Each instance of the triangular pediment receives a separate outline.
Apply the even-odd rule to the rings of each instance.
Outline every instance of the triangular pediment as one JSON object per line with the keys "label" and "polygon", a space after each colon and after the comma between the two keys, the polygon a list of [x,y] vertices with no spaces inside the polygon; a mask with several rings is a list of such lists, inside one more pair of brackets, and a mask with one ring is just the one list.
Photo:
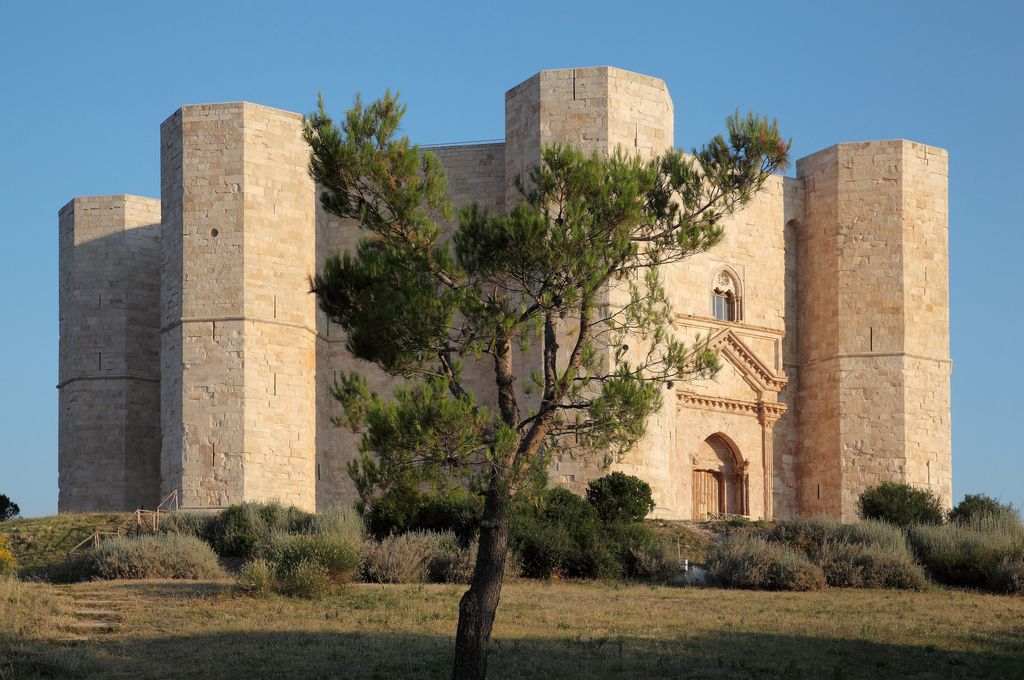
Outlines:
{"label": "triangular pediment", "polygon": [[770,391],[775,392],[781,391],[787,383],[785,376],[777,373],[768,367],[746,343],[729,327],[718,331],[711,336],[708,341],[709,348],[717,350],[720,358],[723,362],[727,362],[758,392]]}

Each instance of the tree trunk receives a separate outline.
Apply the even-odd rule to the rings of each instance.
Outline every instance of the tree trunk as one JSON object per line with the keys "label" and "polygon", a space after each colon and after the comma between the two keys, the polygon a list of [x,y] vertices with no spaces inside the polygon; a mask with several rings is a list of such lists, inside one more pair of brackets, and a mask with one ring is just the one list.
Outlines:
{"label": "tree trunk", "polygon": [[453,680],[482,680],[486,677],[487,655],[494,619],[500,596],[507,554],[511,499],[505,481],[492,476],[485,504],[484,513],[481,525],[477,558],[470,587],[460,600],[453,675]]}

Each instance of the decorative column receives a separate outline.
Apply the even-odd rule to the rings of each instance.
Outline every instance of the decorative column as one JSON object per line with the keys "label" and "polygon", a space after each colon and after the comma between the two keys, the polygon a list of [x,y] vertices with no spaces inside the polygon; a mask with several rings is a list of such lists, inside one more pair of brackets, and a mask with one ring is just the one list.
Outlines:
{"label": "decorative column", "polygon": [[773,450],[773,427],[782,414],[779,410],[767,404],[761,404],[759,411],[759,421],[762,427],[762,463],[764,478],[764,505],[763,518],[770,521],[773,517],[773,479],[774,473]]}
{"label": "decorative column", "polygon": [[746,516],[750,515],[749,496],[749,461],[745,460],[740,463],[740,468],[736,475],[738,484],[739,494],[739,514]]}

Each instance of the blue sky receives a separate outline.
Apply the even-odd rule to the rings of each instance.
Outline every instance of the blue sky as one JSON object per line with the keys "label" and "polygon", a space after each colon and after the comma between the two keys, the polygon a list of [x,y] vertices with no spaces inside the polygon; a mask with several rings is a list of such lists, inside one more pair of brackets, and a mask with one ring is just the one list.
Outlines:
{"label": "blue sky", "polygon": [[1024,506],[1024,416],[1014,412],[1024,371],[1015,354],[1024,332],[1018,291],[1024,236],[1019,200],[1024,187],[1024,138],[1019,121],[1024,105],[1024,5],[1014,2],[666,2],[364,3],[250,2],[4,2],[0,6],[0,225],[6,242],[0,250],[2,388],[0,392],[0,488],[32,516],[57,510],[57,210],[75,195],[126,193],[159,196],[159,123],[183,103],[246,100],[301,112],[312,109],[319,89],[335,113],[345,109],[357,90],[369,98],[396,88],[410,106],[404,130],[419,144],[503,137],[503,91],[544,68],[612,65],[665,79],[675,101],[677,144],[689,149],[722,129],[724,117],[737,108],[777,116],[797,158],[837,142],[901,137],[943,147],[950,151],[950,223],[953,383],[954,495],[981,491]]}

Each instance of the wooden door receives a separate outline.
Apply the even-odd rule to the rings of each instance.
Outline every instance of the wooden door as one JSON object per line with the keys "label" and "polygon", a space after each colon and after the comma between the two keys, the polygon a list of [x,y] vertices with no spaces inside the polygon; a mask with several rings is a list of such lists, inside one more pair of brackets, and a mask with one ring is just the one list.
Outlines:
{"label": "wooden door", "polygon": [[721,482],[721,476],[719,472],[707,470],[695,470],[693,480],[693,519],[706,519],[709,514],[723,513],[722,503],[724,489]]}

